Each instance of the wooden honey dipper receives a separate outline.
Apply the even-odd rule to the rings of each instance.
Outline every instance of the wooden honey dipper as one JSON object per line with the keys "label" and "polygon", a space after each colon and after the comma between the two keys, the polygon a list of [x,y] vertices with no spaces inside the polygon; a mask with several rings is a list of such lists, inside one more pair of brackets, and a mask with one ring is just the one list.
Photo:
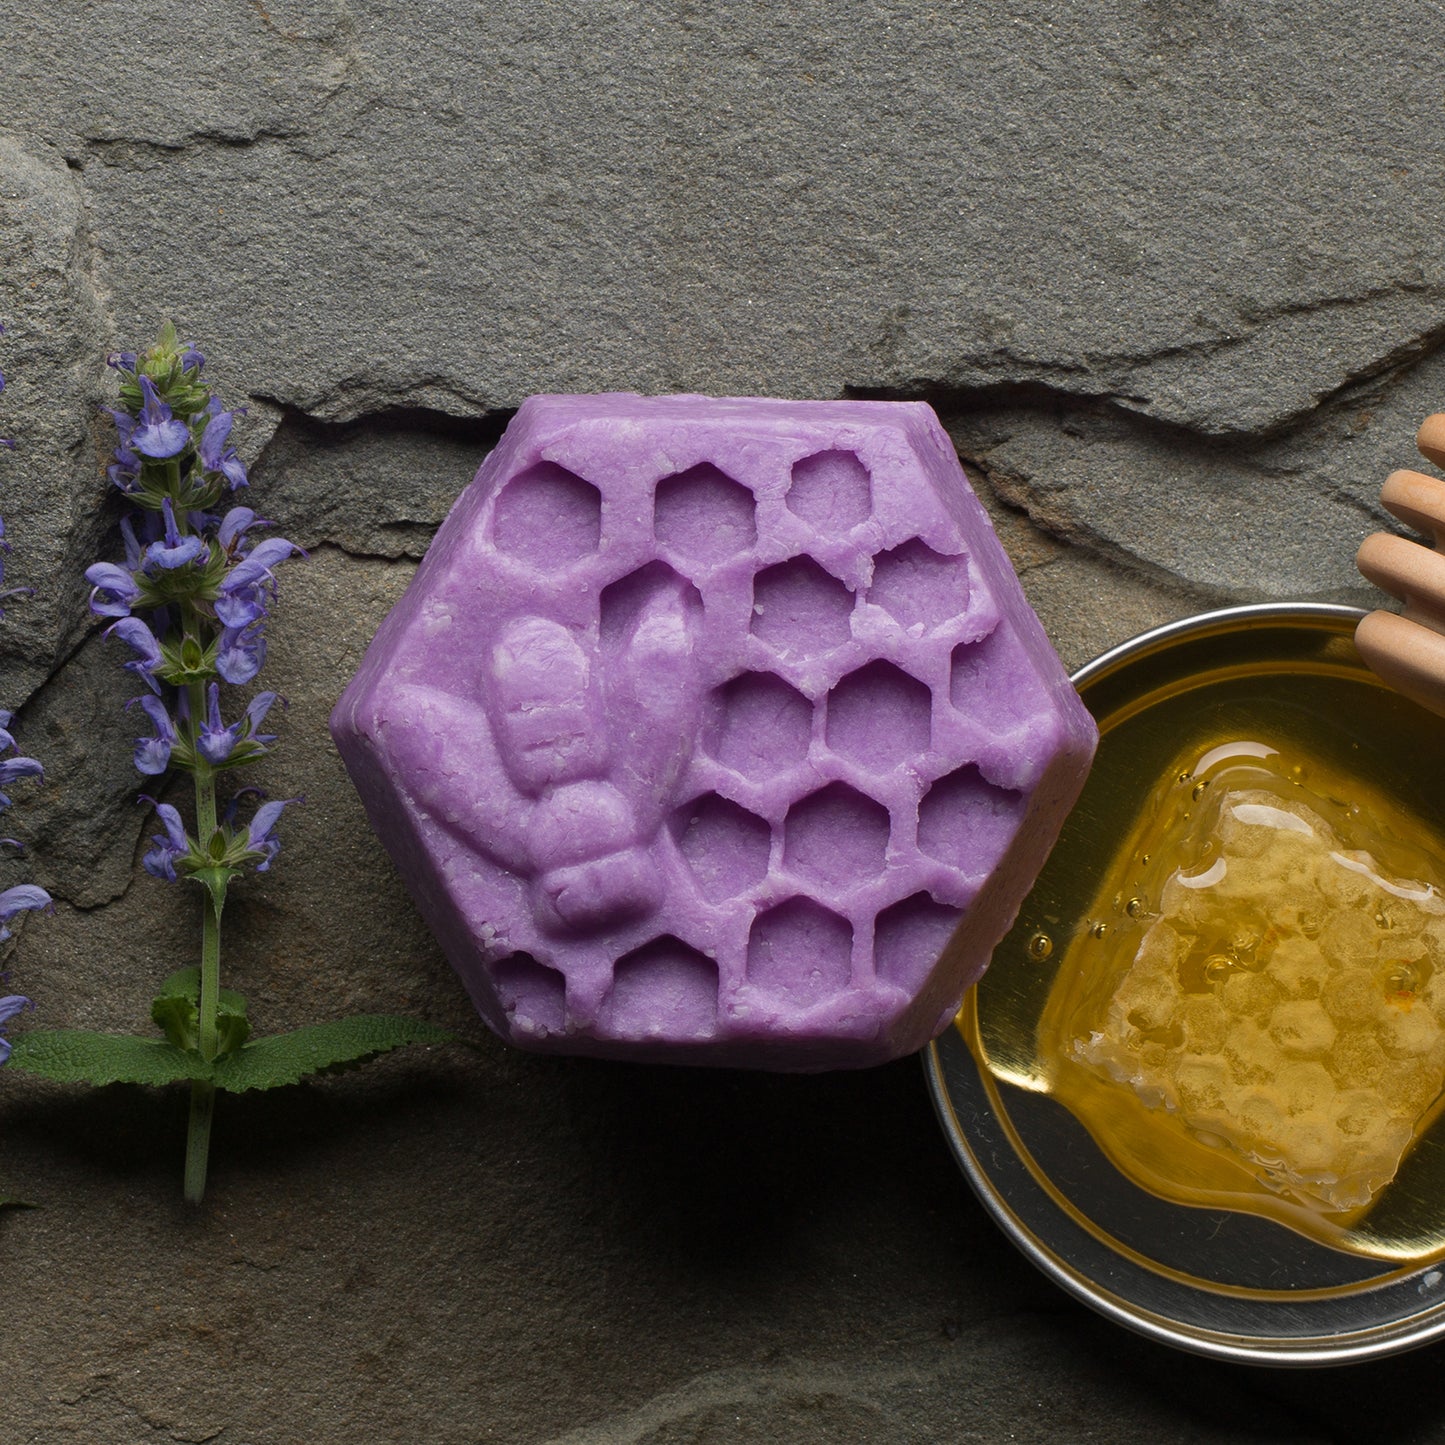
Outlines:
{"label": "wooden honey dipper", "polygon": [[[1381,502],[1388,511],[1410,527],[1433,538],[1433,547],[1380,531],[1369,536],[1358,550],[1357,565],[1366,579],[1406,604],[1399,614],[1377,609],[1359,622],[1355,636],[1357,648],[1363,659],[1384,682],[1435,712],[1445,714],[1445,532],[1445,481],[1409,469],[1391,472],[1381,489]],[[1416,443],[1423,457],[1445,470],[1445,412],[1428,417],[1419,430]]]}

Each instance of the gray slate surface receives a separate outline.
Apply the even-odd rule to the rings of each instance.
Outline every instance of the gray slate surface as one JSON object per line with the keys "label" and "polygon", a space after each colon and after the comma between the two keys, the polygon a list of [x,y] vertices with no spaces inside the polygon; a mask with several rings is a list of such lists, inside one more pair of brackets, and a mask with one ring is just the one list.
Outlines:
{"label": "gray slate surface", "polygon": [[327,0],[0,4],[7,59],[0,96],[0,431],[20,444],[0,459],[13,582],[36,587],[0,624],[2,695],[52,780],[7,819],[31,841],[30,872],[63,899],[55,918],[29,923],[6,965],[49,1024],[139,1024],[157,978],[194,955],[195,901],[139,875],[127,680],[85,616],[80,571],[116,541],[103,479],[105,351],[146,341],[168,315],[208,353],[223,394],[251,406],[242,440],[262,510],[314,553],[286,573],[268,677],[292,702],[267,785],[309,799],[285,823],[282,859],[228,907],[228,971],[266,1027],[397,1007],[470,1031],[476,1052],[418,1055],[299,1091],[223,1103],[209,1204],[193,1216],[177,1200],[183,1107],[175,1097],[115,1089],[97,1096],[0,1077],[0,1179],[45,1208],[5,1218],[7,1371],[0,1440],[552,1442],[1445,1439],[1436,1351],[1335,1376],[1266,1376],[1169,1355],[1085,1316],[1012,1253],[967,1194],[933,1124],[916,1066],[805,1080],[537,1062],[487,1040],[370,834],[325,734],[325,713],[448,506],[526,394],[596,389],[928,397],[942,413],[1066,662],[1203,604],[1272,596],[1365,600],[1351,561],[1385,472],[1413,462],[1412,431],[1445,393],[1445,257],[1436,210],[1445,175],[1440,6],[1080,0],[1076,5],[599,3]]}

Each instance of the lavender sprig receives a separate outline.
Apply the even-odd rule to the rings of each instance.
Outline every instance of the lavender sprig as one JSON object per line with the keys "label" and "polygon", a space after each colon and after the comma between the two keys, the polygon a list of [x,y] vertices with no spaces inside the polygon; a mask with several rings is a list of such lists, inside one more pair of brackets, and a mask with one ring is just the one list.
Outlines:
{"label": "lavender sprig", "polygon": [[[143,795],[160,825],[142,859],[146,872],[165,882],[191,879],[204,887],[200,965],[179,969],[162,982],[150,1014],[165,1036],[29,1028],[16,1041],[12,1064],[60,1082],[190,1085],[191,1097],[184,1184],[187,1201],[198,1203],[204,1193],[215,1092],[268,1089],[375,1058],[405,1045],[450,1042],[453,1035],[433,1025],[403,1016],[363,1014],[252,1038],[245,998],[220,986],[221,917],[229,883],[246,870],[269,871],[280,849],[276,825],[293,799],[268,800],[254,786],[235,789],[223,803],[218,788],[240,768],[267,755],[277,736],[265,729],[280,700],[274,692],[258,692],[241,706],[228,701],[228,689],[254,682],[266,657],[266,627],[276,595],[276,568],[302,550],[282,537],[258,535],[268,526],[249,506],[230,503],[248,478],[229,437],[237,411],[224,411],[200,379],[205,359],[167,327],[149,351],[116,353],[109,362],[120,373],[119,406],[110,410],[118,442],[107,474],[131,508],[119,525],[125,561],[100,561],[88,569],[91,610],[132,653],[124,665],[145,689],[128,703],[149,729],[136,739],[133,762],[143,778],[161,778],[174,769],[191,774],[194,790],[193,827],[176,805]],[[0,943],[12,913],[48,902],[41,890],[25,885],[0,895]],[[31,775],[30,759],[0,761],[0,785]],[[0,997],[0,1045],[4,1024],[26,1001]],[[0,713],[0,745],[11,741]]]}
{"label": "lavender sprig", "polygon": [[[134,655],[125,665],[150,689],[129,704],[142,712],[153,731],[136,739],[134,766],[145,777],[155,778],[174,768],[190,773],[194,783],[194,832],[171,804],[153,804],[163,829],[143,859],[147,872],[168,882],[187,877],[205,886],[196,1046],[208,1067],[219,1057],[220,925],[228,884],[249,865],[268,869],[279,846],[272,829],[289,799],[265,803],[245,825],[217,802],[217,775],[266,757],[277,736],[261,729],[277,694],[258,693],[231,722],[223,714],[222,686],[253,682],[265,657],[265,627],[276,592],[276,567],[302,550],[283,538],[252,535],[268,525],[249,507],[225,504],[249,479],[229,439],[236,412],[224,410],[200,378],[205,358],[167,326],[156,345],[142,353],[117,353],[108,360],[120,374],[120,407],[110,410],[118,438],[109,477],[136,510],[121,523],[126,565],[100,561],[87,570],[93,614],[112,620],[107,634],[127,643]],[[197,1203],[204,1192],[214,1088],[210,1079],[193,1079],[185,1177],[186,1198]]]}

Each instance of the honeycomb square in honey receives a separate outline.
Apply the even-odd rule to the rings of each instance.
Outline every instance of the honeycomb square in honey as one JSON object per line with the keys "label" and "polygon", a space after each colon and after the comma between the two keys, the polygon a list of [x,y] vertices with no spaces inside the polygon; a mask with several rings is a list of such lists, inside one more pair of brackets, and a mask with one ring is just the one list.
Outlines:
{"label": "honeycomb square in honey", "polygon": [[1313,1210],[1341,1215],[1370,1206],[1438,1107],[1445,1084],[1445,905],[1423,852],[1407,852],[1382,819],[1332,780],[1301,781],[1304,769],[1263,744],[1213,750],[1200,766],[1182,768],[1112,881],[1087,943],[1089,976],[1063,1045],[1067,1058],[1096,1076],[1122,1085],[1192,1139],[1233,1158],[1268,1192]]}

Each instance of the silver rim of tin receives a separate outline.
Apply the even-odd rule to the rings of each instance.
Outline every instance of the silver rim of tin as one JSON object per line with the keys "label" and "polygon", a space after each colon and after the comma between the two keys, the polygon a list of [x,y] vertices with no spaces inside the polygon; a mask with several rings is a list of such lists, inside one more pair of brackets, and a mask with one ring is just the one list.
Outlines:
{"label": "silver rim of tin", "polygon": [[1342,604],[1298,602],[1272,602],[1240,605],[1192,615],[1158,626],[1112,647],[1077,669],[1069,679],[1077,689],[1125,663],[1183,637],[1232,628],[1244,622],[1266,624],[1294,619],[1328,619],[1357,622],[1368,614],[1368,609]]}
{"label": "silver rim of tin", "polygon": [[[1374,1260],[1375,1273],[1330,1290],[1312,1290],[1256,1308],[1235,1306],[1239,1315],[1255,1317],[1232,1326],[1200,1322],[1197,1299],[1229,1299],[1228,1291],[1211,1292],[1203,1279],[1193,1284],[1147,1267],[1080,1226],[1047,1195],[1017,1151],[989,1098],[989,1089],[963,1035],[952,1026],[922,1054],[927,1084],[941,1125],[957,1163],[994,1221],[1031,1262],[1070,1294],[1115,1323],[1163,1344],[1217,1359],[1264,1366],[1318,1367],[1364,1362],[1424,1345],[1445,1335],[1445,1263],[1398,1267]],[[1334,603],[1262,603],[1215,610],[1158,626],[1100,654],[1071,675],[1076,688],[1097,681],[1122,666],[1185,639],[1221,631],[1291,622],[1354,623],[1368,610]]]}

